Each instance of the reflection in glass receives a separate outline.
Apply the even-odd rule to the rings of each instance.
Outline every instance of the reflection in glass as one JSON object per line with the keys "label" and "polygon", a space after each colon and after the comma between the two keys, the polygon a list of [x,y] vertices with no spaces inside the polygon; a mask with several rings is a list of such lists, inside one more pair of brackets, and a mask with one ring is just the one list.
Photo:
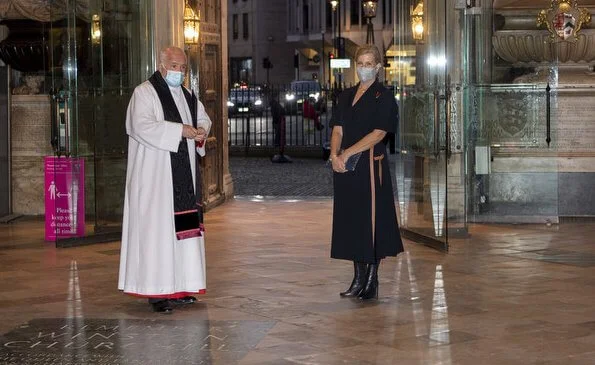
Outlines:
{"label": "reflection in glass", "polygon": [[68,339],[69,342],[64,344],[65,352],[72,358],[85,358],[87,353],[86,349],[88,344],[86,333],[84,330],[85,324],[79,278],[78,265],[76,260],[72,260],[70,265],[69,278],[69,284],[67,301],[65,325],[60,328],[64,330],[64,339]]}
{"label": "reflection in glass", "polygon": [[423,303],[420,292],[418,288],[417,280],[415,275],[413,271],[413,267],[409,253],[406,250],[405,254],[407,259],[408,275],[409,275],[410,293],[410,298],[412,305],[412,310],[414,322],[415,330],[415,336],[418,337],[423,336],[427,334],[427,330],[425,324],[425,319],[424,314]]}
{"label": "reflection in glass", "polygon": [[69,278],[69,284],[67,302],[68,300],[66,317],[68,318],[83,317],[82,302],[80,288],[78,269],[77,261],[72,260],[70,265]]}
{"label": "reflection in glass", "polygon": [[434,291],[432,305],[432,315],[430,327],[430,339],[439,342],[446,344],[450,342],[449,335],[448,306],[447,306],[442,267],[442,265],[437,265],[436,267],[434,285]]}
{"label": "reflection in glass", "polygon": [[406,153],[403,152],[396,161],[395,168],[397,192],[398,206],[399,223],[401,227],[408,227],[409,205],[411,190],[412,179],[411,176],[405,174],[405,166],[406,164],[405,159]]}
{"label": "reflection in glass", "polygon": [[432,210],[433,223],[434,233],[436,237],[443,237],[444,218],[446,197],[446,164],[439,158],[430,161],[431,168],[430,169],[430,191]]}
{"label": "reflection in glass", "polygon": [[[446,345],[450,344],[450,332],[448,316],[448,308],[444,283],[443,272],[442,265],[436,265],[433,300],[432,305],[432,313],[430,327],[430,340],[436,342],[441,345]],[[431,363],[439,363],[445,365],[451,364],[452,362],[450,350],[450,346],[431,346],[429,355]]]}

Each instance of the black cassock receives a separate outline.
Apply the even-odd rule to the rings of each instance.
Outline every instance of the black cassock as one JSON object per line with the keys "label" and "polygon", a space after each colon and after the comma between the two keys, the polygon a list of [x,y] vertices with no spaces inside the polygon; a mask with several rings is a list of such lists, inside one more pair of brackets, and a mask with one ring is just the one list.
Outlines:
{"label": "black cassock", "polygon": [[[385,140],[377,144],[371,149],[363,152],[354,171],[343,173],[334,173],[334,195],[331,258],[342,259],[368,263],[373,263],[388,256],[395,256],[404,250],[399,231],[397,220]],[[352,105],[358,85],[345,90],[340,96],[338,104],[333,113],[331,122],[332,126],[342,126],[343,132],[341,148],[346,149],[357,142],[375,129],[394,133],[398,124],[398,106],[391,92],[376,81],[366,91],[356,104]]]}

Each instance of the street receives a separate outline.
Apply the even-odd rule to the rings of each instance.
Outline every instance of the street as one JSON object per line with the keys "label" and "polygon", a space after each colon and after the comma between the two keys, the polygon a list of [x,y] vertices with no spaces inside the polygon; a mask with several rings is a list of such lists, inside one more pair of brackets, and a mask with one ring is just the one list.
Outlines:
{"label": "street", "polygon": [[[274,129],[270,113],[267,109],[261,117],[255,114],[233,115],[229,117],[228,122],[229,141],[232,146],[274,146]],[[330,140],[330,130],[328,126],[331,114],[330,111],[320,115],[320,122],[323,129],[317,130],[313,119],[304,117],[300,114],[285,115],[285,144],[288,146],[322,146],[323,143]]]}

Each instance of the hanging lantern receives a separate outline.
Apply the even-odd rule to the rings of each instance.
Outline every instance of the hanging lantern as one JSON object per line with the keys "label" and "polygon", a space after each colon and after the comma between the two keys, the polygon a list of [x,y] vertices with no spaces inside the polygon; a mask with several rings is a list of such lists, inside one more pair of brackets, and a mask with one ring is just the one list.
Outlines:
{"label": "hanging lantern", "polygon": [[100,44],[101,42],[101,26],[100,17],[98,14],[94,14],[93,16],[92,14],[91,31],[91,39],[93,44]]}
{"label": "hanging lantern", "polygon": [[414,8],[412,6],[411,15],[412,35],[414,40],[420,41],[423,40],[424,31],[423,12],[423,2],[420,1]]}
{"label": "hanging lantern", "polygon": [[184,11],[184,38],[185,44],[190,45],[194,45],[199,43],[199,25],[200,21],[199,18],[187,2]]}
{"label": "hanging lantern", "polygon": [[370,19],[376,17],[378,1],[376,0],[367,0],[369,1],[364,1],[362,5],[363,7],[363,16],[366,18]]}

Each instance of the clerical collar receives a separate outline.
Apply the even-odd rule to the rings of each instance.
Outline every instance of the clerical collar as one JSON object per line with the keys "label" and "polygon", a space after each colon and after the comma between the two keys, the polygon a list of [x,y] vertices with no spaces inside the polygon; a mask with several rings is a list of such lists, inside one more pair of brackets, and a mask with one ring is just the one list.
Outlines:
{"label": "clerical collar", "polygon": [[179,97],[182,93],[182,91],[181,86],[173,87],[168,85],[169,89],[170,89],[171,93]]}

